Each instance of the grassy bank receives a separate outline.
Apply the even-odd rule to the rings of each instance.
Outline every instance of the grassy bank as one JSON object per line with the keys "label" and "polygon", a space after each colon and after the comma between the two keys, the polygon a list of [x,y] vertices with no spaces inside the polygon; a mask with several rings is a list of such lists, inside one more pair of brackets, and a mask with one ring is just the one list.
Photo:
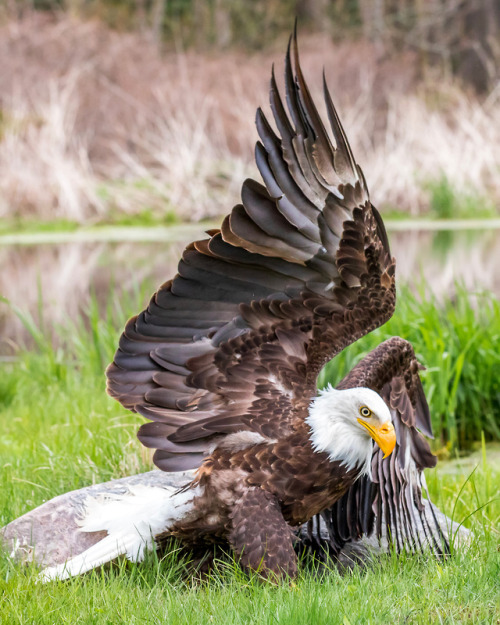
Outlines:
{"label": "grassy bank", "polygon": [[[88,226],[82,226],[76,222],[67,221],[55,222],[12,220],[3,220],[0,224],[0,245],[29,245],[71,242],[121,242],[132,241],[143,242],[148,241],[167,242],[173,240],[184,240],[185,236],[200,236],[207,230],[220,227],[222,217],[195,222],[161,220],[155,221],[148,219],[143,220],[140,214],[125,220],[103,222]],[[500,217],[488,216],[479,217],[471,214],[462,218],[454,218],[431,216],[423,216],[412,218],[401,212],[389,212],[384,215],[384,224],[388,232],[404,232],[427,231],[436,232],[483,231],[500,229]]]}
{"label": "grassy bank", "polygon": [[[47,586],[35,585],[36,569],[13,564],[6,554],[0,554],[0,622],[12,625],[150,623],[159,624],[261,623],[339,625],[400,623],[497,624],[499,605],[500,559],[498,549],[500,514],[500,466],[489,463],[487,450],[471,478],[448,463],[427,474],[431,495],[443,510],[475,531],[475,539],[467,551],[458,550],[446,563],[424,558],[387,558],[371,567],[342,576],[332,569],[319,578],[304,565],[299,579],[294,587],[261,585],[255,578],[246,578],[235,565],[223,565],[204,583],[192,583],[185,575],[184,565],[173,556],[160,561],[153,555],[140,565],[122,564],[110,570]],[[98,374],[102,355],[82,344],[78,349],[88,352],[89,358],[81,367],[65,359],[62,352],[54,359],[48,355],[23,356],[2,378],[0,420],[3,432],[0,442],[0,525],[56,495],[92,483],[150,468],[150,463],[134,436],[139,420],[104,396],[102,374]]]}
{"label": "grassy bank", "polygon": [[[305,566],[296,585],[273,587],[242,575],[235,566],[223,567],[207,582],[195,584],[184,578],[182,563],[171,557],[161,563],[153,556],[140,566],[125,565],[64,583],[34,585],[35,570],[14,565],[4,553],[0,558],[0,622],[10,624],[93,623],[278,623],[282,624],[429,623],[497,623],[500,570],[498,543],[500,524],[500,466],[489,459],[488,447],[484,447],[478,465],[469,480],[470,468],[446,462],[427,474],[431,495],[445,513],[474,530],[476,536],[468,552],[459,551],[447,563],[419,558],[389,558],[368,569],[341,576],[334,570],[318,580]],[[118,330],[130,312],[136,311],[146,295],[142,292],[101,312],[93,305],[85,319],[76,319],[59,328],[60,344],[55,348],[31,319],[23,318],[37,344],[33,351],[20,351],[14,361],[1,364],[0,387],[0,526],[58,494],[98,482],[151,468],[150,456],[134,436],[141,419],[125,410],[105,395],[103,370],[116,348]],[[391,324],[348,351],[325,374],[334,380],[365,351],[393,331],[414,340],[417,352],[428,367],[425,382],[437,426],[447,432],[460,431],[462,414],[471,416],[471,431],[487,430],[486,414],[499,415],[497,381],[499,322],[498,302],[486,294],[471,302],[462,292],[432,315],[410,295],[401,296],[397,314]]]}

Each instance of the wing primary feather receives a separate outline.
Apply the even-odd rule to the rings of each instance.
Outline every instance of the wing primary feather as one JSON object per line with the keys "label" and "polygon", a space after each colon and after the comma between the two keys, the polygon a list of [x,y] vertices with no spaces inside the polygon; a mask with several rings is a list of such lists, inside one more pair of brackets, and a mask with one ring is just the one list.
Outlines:
{"label": "wing primary feather", "polygon": [[[359,181],[358,170],[357,166],[344,130],[332,100],[326,79],[325,73],[323,70],[323,89],[327,112],[336,144],[336,149],[334,155],[334,162],[336,171],[338,171],[340,176],[343,177],[350,173],[348,180],[352,185]],[[363,178],[363,189],[367,195],[367,199],[369,199],[368,191]]]}
{"label": "wing primary feather", "polygon": [[304,137],[306,134],[298,100],[291,62],[291,54],[292,37],[290,37],[285,58],[285,89],[288,108],[295,127],[295,133],[300,136]]}
{"label": "wing primary feather", "polygon": [[325,131],[324,127],[316,107],[312,99],[306,82],[304,78],[300,64],[298,47],[296,35],[294,33],[293,46],[293,50],[295,66],[296,80],[295,79],[296,91],[298,96],[297,101],[299,104],[303,119],[307,122],[311,133],[313,133],[315,139],[319,140],[321,147],[326,154],[332,154],[333,152],[329,138]]}

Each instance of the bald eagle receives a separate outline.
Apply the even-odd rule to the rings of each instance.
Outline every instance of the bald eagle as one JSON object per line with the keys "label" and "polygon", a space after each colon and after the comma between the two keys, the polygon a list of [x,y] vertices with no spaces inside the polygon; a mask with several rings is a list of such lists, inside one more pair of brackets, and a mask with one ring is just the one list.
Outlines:
{"label": "bald eagle", "polygon": [[313,525],[320,517],[329,530],[328,544],[334,552],[363,533],[388,531],[397,547],[420,548],[422,535],[436,552],[448,548],[422,499],[423,469],[436,463],[422,434],[432,436],[429,411],[419,376],[420,367],[410,343],[397,336],[387,340],[359,362],[338,386],[317,392],[317,377],[324,365],[349,345],[389,320],[395,308],[395,264],[381,216],[371,202],[363,173],[357,165],[324,80],[324,96],[331,134],[325,128],[301,72],[296,37],[291,38],[285,60],[286,109],[272,72],[270,87],[270,102],[275,130],[259,107],[255,120],[259,136],[254,155],[264,184],[248,179],[242,184],[241,201],[224,220],[220,229],[208,232],[208,238],[190,243],[183,253],[176,276],[158,289],[145,310],[126,324],[114,361],[107,369],[108,392],[125,407],[150,419],[139,429],[138,438],[147,447],[155,449],[154,462],[162,471],[196,470],[191,484],[172,495],[160,489],[134,490],[128,496],[90,504],[82,521],[83,531],[108,531],[108,536],[66,564],[46,570],[45,578],[64,577],[88,570],[121,554],[138,561],[153,540],[168,534],[193,548],[209,543],[228,543],[243,566],[267,576],[297,575],[296,528],[310,521],[309,542],[320,541]]}

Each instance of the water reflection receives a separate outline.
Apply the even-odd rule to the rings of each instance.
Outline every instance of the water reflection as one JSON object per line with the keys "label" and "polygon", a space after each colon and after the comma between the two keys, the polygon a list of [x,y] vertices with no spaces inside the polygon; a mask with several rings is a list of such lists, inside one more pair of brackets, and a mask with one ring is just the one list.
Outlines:
{"label": "water reflection", "polygon": [[438,297],[452,292],[457,282],[461,283],[469,290],[488,289],[500,295],[500,230],[491,229],[487,230],[454,231],[448,230],[401,232],[390,233],[390,237],[392,252],[397,261],[398,281],[412,285],[426,283]]}
{"label": "water reflection", "polygon": [[[177,263],[185,242],[177,242],[168,244],[154,243],[143,244],[131,243],[69,243],[53,245],[15,246],[0,247],[0,294],[7,298],[13,307],[0,303],[0,355],[12,354],[20,343],[32,344],[28,335],[14,307],[22,313],[28,312],[38,327],[50,329],[65,322],[68,318],[75,319],[87,310],[91,297],[95,294],[103,309],[112,297],[119,299],[138,290],[140,285],[147,281],[150,291],[175,273]],[[149,297],[144,293],[144,304]]]}
{"label": "water reflection", "polygon": [[[22,312],[29,312],[39,326],[52,327],[80,314],[88,304],[92,293],[96,294],[98,301],[104,305],[111,297],[119,299],[137,290],[138,286],[146,281],[151,289],[174,275],[180,254],[188,240],[164,243],[71,243],[44,245],[0,247],[0,293]],[[488,288],[500,295],[500,230],[446,231],[408,231],[390,233],[392,253],[397,258],[398,283],[419,284],[423,279],[438,296],[451,292],[457,279],[470,290]],[[0,303],[0,355],[12,354],[18,344],[26,339],[26,332],[16,314],[5,304]],[[145,293],[143,299],[145,303],[150,295]],[[201,233],[196,232],[189,240]]]}

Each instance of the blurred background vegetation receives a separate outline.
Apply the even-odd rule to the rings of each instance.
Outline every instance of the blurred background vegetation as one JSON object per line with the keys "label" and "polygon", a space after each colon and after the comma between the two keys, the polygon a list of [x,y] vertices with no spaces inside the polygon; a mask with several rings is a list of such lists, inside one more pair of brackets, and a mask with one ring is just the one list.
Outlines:
{"label": "blurred background vegetation", "polygon": [[63,228],[92,223],[141,223],[148,225],[223,215],[238,199],[241,179],[256,172],[251,159],[256,135],[253,122],[255,108],[267,102],[266,88],[271,64],[276,62],[279,75],[286,43],[296,16],[305,71],[318,97],[323,65],[356,155],[373,190],[376,203],[388,213],[443,217],[498,216],[500,151],[500,3],[494,0],[117,0],[1,0],[0,9],[0,217],[4,218],[3,230],[22,229],[45,220]]}
{"label": "blurred background vegetation", "polygon": [[441,64],[446,71],[459,76],[482,92],[489,90],[498,77],[500,6],[495,0],[255,0],[251,2],[238,0],[6,0],[6,14],[20,16],[26,11],[63,11],[83,19],[99,18],[112,28],[122,30],[138,30],[149,35],[158,45],[168,42],[187,47],[223,49],[234,46],[247,49],[262,49],[284,35],[288,36],[294,16],[298,18],[301,28],[313,32],[326,32],[335,40],[364,37],[384,47],[386,53],[410,49],[416,51],[422,64]]}

